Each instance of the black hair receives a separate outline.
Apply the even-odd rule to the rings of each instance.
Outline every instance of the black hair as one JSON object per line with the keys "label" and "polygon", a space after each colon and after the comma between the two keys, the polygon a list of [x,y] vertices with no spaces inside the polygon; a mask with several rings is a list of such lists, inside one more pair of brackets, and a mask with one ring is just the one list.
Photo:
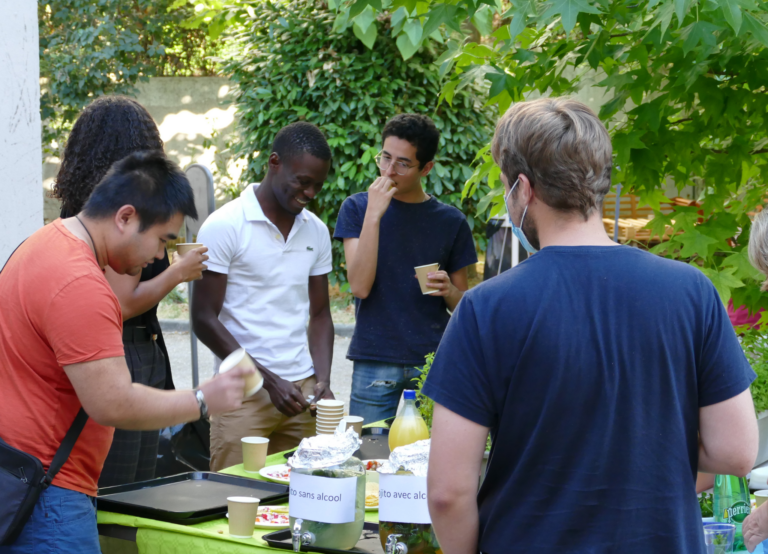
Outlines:
{"label": "black hair", "polygon": [[382,132],[382,144],[390,135],[411,143],[416,149],[416,157],[420,165],[420,170],[427,163],[433,160],[437,151],[440,137],[440,132],[430,117],[419,114],[398,114],[387,122]]}
{"label": "black hair", "polygon": [[163,150],[163,144],[157,126],[145,108],[134,99],[116,95],[99,97],[86,107],[77,119],[67,141],[53,190],[53,196],[62,200],[62,217],[71,217],[79,213],[94,188],[102,179],[113,164],[134,152],[146,150]]}
{"label": "black hair", "polygon": [[167,159],[163,152],[155,150],[136,152],[115,163],[100,182],[96,186],[85,204],[83,211],[87,217],[95,219],[110,217],[126,204],[135,208],[139,217],[141,233],[153,225],[167,222],[177,213],[197,219],[198,215],[194,202],[194,193],[184,172],[173,162]]}
{"label": "black hair", "polygon": [[294,122],[282,128],[277,134],[272,146],[272,152],[276,153],[283,162],[306,152],[314,157],[324,161],[329,161],[332,157],[330,148],[325,137],[319,128],[311,123],[303,122]]}

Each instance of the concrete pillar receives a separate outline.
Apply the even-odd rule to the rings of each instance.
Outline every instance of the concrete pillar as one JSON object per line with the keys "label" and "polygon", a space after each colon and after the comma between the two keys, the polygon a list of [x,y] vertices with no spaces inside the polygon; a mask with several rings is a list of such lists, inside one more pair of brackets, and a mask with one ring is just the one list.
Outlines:
{"label": "concrete pillar", "polygon": [[39,43],[37,13],[37,2],[33,0],[17,0],[13,2],[3,2],[2,16],[0,20],[0,265],[4,264],[17,245],[43,225],[41,126],[39,107],[40,92],[39,79]]}

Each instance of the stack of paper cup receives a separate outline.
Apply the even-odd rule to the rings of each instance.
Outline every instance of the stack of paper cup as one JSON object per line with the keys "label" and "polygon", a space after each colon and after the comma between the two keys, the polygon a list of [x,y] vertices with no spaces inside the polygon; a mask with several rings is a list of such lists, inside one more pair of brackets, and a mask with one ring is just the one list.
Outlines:
{"label": "stack of paper cup", "polygon": [[333,434],[344,416],[344,401],[324,399],[317,402],[317,413],[316,424],[317,434]]}

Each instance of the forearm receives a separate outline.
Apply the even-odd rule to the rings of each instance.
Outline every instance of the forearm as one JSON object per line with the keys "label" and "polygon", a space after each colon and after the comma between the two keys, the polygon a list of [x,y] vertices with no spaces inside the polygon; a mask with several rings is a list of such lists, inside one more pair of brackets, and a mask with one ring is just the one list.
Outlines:
{"label": "forearm", "polygon": [[445,298],[445,302],[447,306],[449,311],[453,312],[457,306],[463,296],[465,291],[459,289],[455,287],[451,287],[451,291]]}
{"label": "forearm", "polygon": [[334,327],[330,309],[326,309],[321,313],[316,316],[311,316],[309,321],[308,330],[308,338],[309,348],[313,363],[315,373],[318,383],[325,383],[330,384],[330,377],[333,354],[334,332]]}
{"label": "forearm", "polygon": [[120,297],[119,299],[122,311],[123,321],[133,318],[146,312],[156,305],[182,281],[178,269],[172,265],[159,275],[150,280],[141,282],[138,285],[129,295]]}
{"label": "forearm", "polygon": [[110,405],[99,423],[125,430],[156,430],[186,422],[195,421],[200,418],[199,406],[192,390],[176,391],[165,391],[133,383],[126,393],[118,396],[110,401]]}
{"label": "forearm", "polygon": [[347,260],[347,273],[352,293],[357,297],[362,298],[367,297],[374,283],[377,267],[380,227],[379,220],[373,217],[366,216],[362,228],[354,258]]}
{"label": "forearm", "polygon": [[442,500],[430,498],[429,507],[433,527],[444,554],[476,554],[478,550],[479,522],[476,495],[453,496]]}
{"label": "forearm", "polygon": [[193,317],[192,321],[194,331],[197,336],[218,358],[223,360],[230,354],[241,347],[238,342],[214,314],[196,314],[193,309]]}

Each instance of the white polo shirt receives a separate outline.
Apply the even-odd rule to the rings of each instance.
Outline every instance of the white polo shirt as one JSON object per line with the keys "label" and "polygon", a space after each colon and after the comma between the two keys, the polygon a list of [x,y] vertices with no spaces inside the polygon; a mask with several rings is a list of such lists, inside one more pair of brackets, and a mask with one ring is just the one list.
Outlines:
{"label": "white polo shirt", "polygon": [[308,278],[312,276],[328,274],[332,269],[332,255],[330,234],[325,224],[316,216],[305,209],[297,216],[287,240],[263,212],[255,194],[256,184],[251,184],[235,199],[210,215],[201,228],[197,241],[208,247],[208,270],[228,275],[226,293],[219,319],[242,347],[267,368],[285,380],[296,381],[314,375],[313,363],[309,352],[306,327],[309,315]]}

